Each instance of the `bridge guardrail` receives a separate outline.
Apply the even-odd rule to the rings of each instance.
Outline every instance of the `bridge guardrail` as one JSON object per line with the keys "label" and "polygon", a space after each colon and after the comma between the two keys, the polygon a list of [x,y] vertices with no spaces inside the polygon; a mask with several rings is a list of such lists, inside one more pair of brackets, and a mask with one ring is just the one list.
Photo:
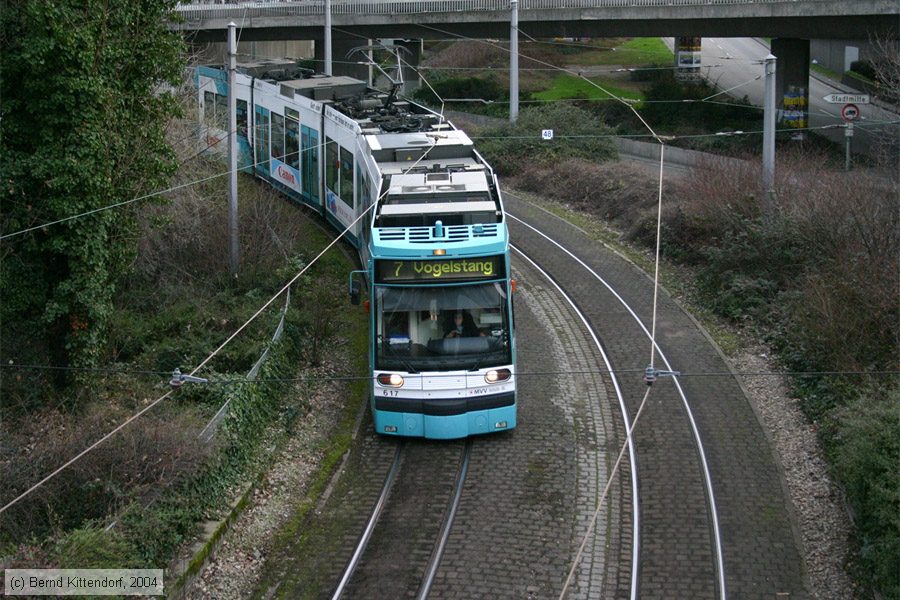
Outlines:
{"label": "bridge guardrail", "polygon": [[[510,6],[509,0],[332,0],[332,15],[379,15],[493,11],[508,11]],[[304,16],[318,16],[324,14],[324,2],[320,0],[289,0],[270,2],[243,2],[223,4],[212,1],[181,4],[175,10],[187,20],[210,18],[238,18]],[[519,7],[521,11],[538,10],[591,8],[655,8],[660,7],[765,4],[808,4],[822,2],[826,0],[520,0]]]}

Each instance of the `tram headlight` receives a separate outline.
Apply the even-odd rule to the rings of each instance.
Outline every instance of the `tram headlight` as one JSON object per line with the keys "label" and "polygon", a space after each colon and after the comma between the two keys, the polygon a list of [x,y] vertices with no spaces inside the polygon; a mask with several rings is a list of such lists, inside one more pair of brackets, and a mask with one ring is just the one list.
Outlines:
{"label": "tram headlight", "polygon": [[377,380],[380,385],[388,387],[400,387],[403,385],[404,381],[403,377],[396,373],[390,374],[386,373],[382,373],[377,376]]}
{"label": "tram headlight", "polygon": [[511,377],[511,371],[508,369],[500,369],[496,370],[492,370],[488,371],[485,375],[485,381],[489,384],[493,384],[503,382],[507,380]]}

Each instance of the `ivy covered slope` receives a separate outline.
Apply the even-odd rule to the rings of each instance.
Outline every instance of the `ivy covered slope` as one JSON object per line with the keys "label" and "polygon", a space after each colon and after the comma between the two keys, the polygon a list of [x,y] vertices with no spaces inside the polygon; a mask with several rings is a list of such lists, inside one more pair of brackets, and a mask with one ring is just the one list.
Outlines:
{"label": "ivy covered slope", "polygon": [[[165,26],[176,0],[9,0],[0,14],[2,33],[0,60],[0,151],[1,155],[0,230],[4,235],[130,199],[161,188],[177,165],[164,137],[166,122],[176,111],[176,102],[162,88],[179,80],[184,68],[183,41]],[[50,355],[56,365],[87,366],[100,364],[117,282],[134,255],[137,241],[135,216],[141,202],[2,240],[2,338],[7,349],[14,342],[18,355]]]}

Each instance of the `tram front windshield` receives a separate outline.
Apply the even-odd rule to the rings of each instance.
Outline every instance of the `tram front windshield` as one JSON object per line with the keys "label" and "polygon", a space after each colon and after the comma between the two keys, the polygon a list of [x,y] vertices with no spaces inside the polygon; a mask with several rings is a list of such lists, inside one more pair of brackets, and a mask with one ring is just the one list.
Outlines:
{"label": "tram front windshield", "polygon": [[376,287],[375,325],[376,331],[376,369],[413,372],[447,370],[473,370],[511,363],[509,308],[505,282],[450,286],[404,287]]}

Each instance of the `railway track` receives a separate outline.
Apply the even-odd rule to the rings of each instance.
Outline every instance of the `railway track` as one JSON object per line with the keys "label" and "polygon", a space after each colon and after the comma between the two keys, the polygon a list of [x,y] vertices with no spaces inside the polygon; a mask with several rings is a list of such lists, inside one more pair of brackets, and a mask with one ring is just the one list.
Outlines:
{"label": "railway track", "polygon": [[[451,531],[465,483],[473,442],[469,440],[442,444],[415,440],[398,442],[394,457],[367,522],[331,598],[415,597],[424,600],[429,594]],[[446,477],[453,467],[457,470],[455,478]],[[453,483],[452,490],[448,490],[447,482]],[[438,501],[442,496],[447,502]]]}
{"label": "railway track", "polygon": [[[638,576],[628,593],[643,598],[756,598],[785,594],[792,598],[807,598],[801,563],[780,476],[769,445],[736,377],[729,375],[728,365],[699,327],[671,298],[661,293],[656,331],[656,368],[687,372],[689,377],[662,377],[654,383],[645,411],[633,433],[640,492],[640,540]],[[568,222],[508,192],[504,201],[510,217],[511,236],[518,249],[540,259],[540,264],[569,295],[597,331],[616,371],[637,373],[619,378],[628,409],[633,415],[646,389],[639,373],[650,361],[649,329],[652,317],[652,281],[639,269]],[[718,377],[689,376],[703,373],[720,373]],[[615,596],[624,598],[627,592],[621,585]]]}
{"label": "railway track", "polygon": [[[626,432],[647,388],[641,376],[650,352],[651,283],[646,275],[566,222],[508,193],[506,201],[514,244],[513,269],[523,285],[516,303],[519,350],[519,429],[478,439],[478,453],[465,449],[471,442],[398,442],[375,436],[364,438],[332,500],[333,523],[305,541],[306,549],[277,567],[276,584],[259,597],[360,598],[379,597],[488,598],[559,598],[581,541],[588,539],[565,598],[747,598],[789,593],[791,598],[805,598],[796,549],[767,444],[734,378],[659,378],[629,442]],[[657,327],[657,367],[696,372],[723,370],[722,361],[689,318],[663,295]],[[595,524],[588,528],[619,450],[627,440],[629,447]]]}
{"label": "railway track", "polygon": [[[637,596],[637,580],[640,563],[639,557],[640,539],[640,505],[638,483],[638,474],[636,466],[633,437],[627,434],[631,422],[618,379],[611,362],[591,324],[569,295],[562,289],[549,273],[542,269],[538,263],[513,244],[514,255],[519,256],[540,274],[559,294],[577,316],[603,360],[603,366],[614,388],[625,432],[629,468],[622,471],[630,475],[630,480],[632,498],[631,515],[631,546],[632,550],[630,574],[630,592],[628,597],[634,600]],[[584,534],[589,537],[598,538],[596,524],[592,524],[590,530]],[[601,496],[594,499],[593,504],[598,506],[605,501],[608,505],[608,498]],[[583,586],[585,592],[591,590],[593,582],[589,581]],[[588,565],[579,564],[580,569],[589,570]]]}
{"label": "railway track", "polygon": [[[635,501],[635,522],[640,523],[633,554],[630,597],[655,598],[671,597],[672,589],[689,589],[693,598],[727,598],[717,508],[705,451],[688,398],[677,378],[655,382],[651,400],[633,434],[633,457],[640,482],[640,505]],[[510,225],[515,241],[540,258],[545,270],[552,271],[556,286],[568,293],[583,312],[586,325],[600,332],[601,339],[607,337],[610,313],[614,313],[618,337],[625,337],[630,343],[618,343],[610,352],[617,368],[635,370],[621,381],[628,413],[636,414],[646,389],[639,374],[640,367],[649,363],[650,327],[626,299],[593,268],[539,226],[511,212]],[[664,369],[674,370],[663,349],[657,344],[657,355]]]}

